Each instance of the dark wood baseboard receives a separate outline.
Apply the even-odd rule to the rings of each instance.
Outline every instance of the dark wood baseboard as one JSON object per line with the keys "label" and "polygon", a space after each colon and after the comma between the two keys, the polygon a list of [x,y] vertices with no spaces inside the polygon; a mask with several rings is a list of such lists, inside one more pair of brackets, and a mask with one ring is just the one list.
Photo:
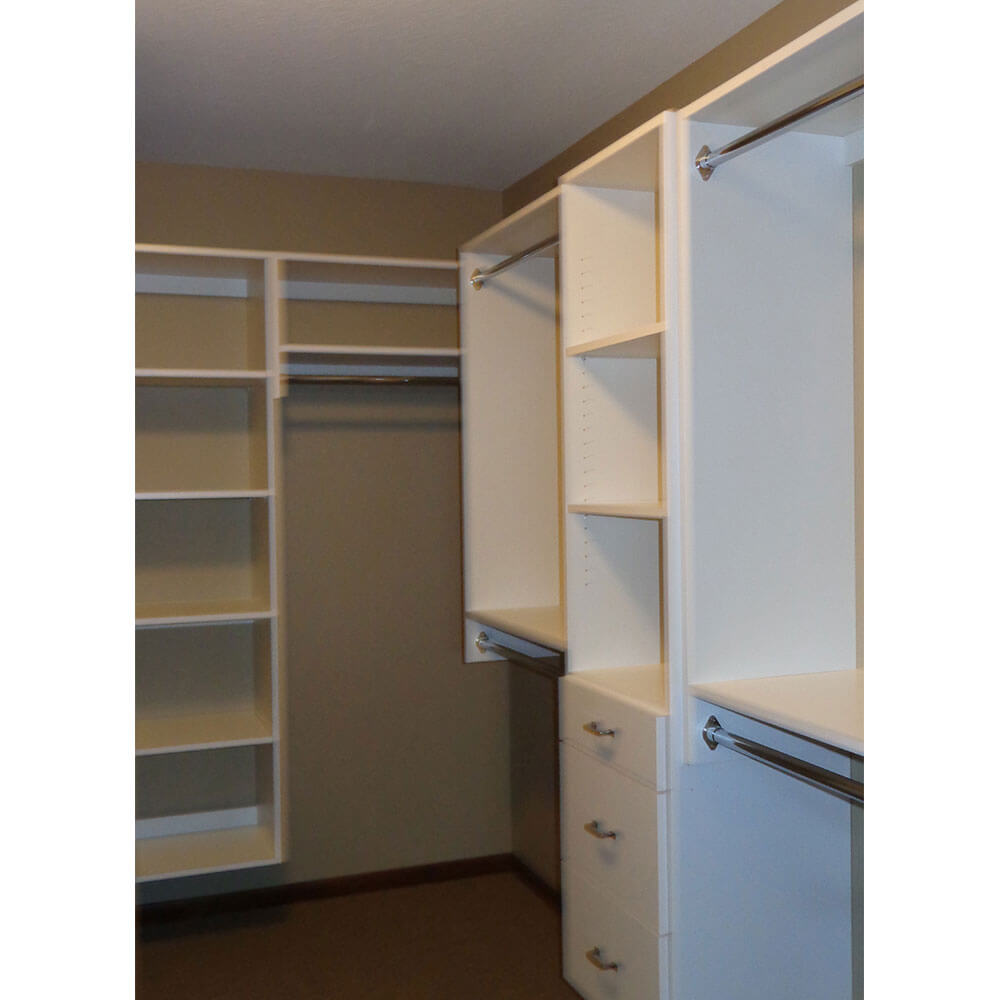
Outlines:
{"label": "dark wood baseboard", "polygon": [[145,924],[199,917],[205,917],[351,894],[376,891],[504,872],[514,872],[539,895],[558,906],[560,896],[512,854],[500,854],[397,869],[379,871],[198,898],[141,904],[136,907],[137,924]]}

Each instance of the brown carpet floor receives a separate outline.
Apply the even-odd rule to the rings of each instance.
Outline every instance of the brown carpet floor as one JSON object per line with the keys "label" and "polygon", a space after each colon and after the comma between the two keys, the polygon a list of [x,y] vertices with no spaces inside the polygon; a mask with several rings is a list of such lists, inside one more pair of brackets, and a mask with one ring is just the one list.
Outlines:
{"label": "brown carpet floor", "polygon": [[579,1000],[578,994],[562,980],[560,970],[560,917],[555,906],[514,873],[498,873],[448,881],[275,906],[234,914],[192,917],[140,926],[137,936],[136,997],[143,1000],[431,1000]]}

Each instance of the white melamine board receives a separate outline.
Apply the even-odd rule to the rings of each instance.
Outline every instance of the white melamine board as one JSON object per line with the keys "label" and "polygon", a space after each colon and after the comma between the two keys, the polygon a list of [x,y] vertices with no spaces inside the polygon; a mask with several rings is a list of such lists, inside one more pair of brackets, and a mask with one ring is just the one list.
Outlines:
{"label": "white melamine board", "polygon": [[660,419],[658,365],[654,359],[634,359],[587,357],[566,359],[564,370],[564,424],[567,502],[574,504],[656,502],[661,501]]}
{"label": "white melamine board", "polygon": [[253,826],[197,833],[144,839],[136,841],[136,881],[141,882],[173,875],[192,875],[272,864],[276,863],[273,831],[269,827]]}
{"label": "white melamine board", "polygon": [[174,602],[141,602],[136,605],[136,626],[140,628],[151,628],[203,624],[218,624],[267,620],[275,617],[275,613],[267,603],[254,599],[243,600]]}
{"label": "white melamine board", "polygon": [[661,173],[661,138],[660,131],[666,116],[658,116],[629,133],[608,147],[560,177],[560,185],[582,185],[590,187],[634,190],[651,192],[657,190]]}
{"label": "white melamine board", "polygon": [[485,634],[487,641],[499,644],[529,656],[545,660],[557,657],[565,648],[564,638],[561,646],[557,645],[558,637],[554,635],[552,643],[546,641],[547,637],[543,635],[527,636],[523,633],[531,629],[523,629],[517,624],[516,630],[509,630],[497,625],[489,625],[467,614],[465,622],[465,641],[467,650],[471,650],[474,655],[466,655],[466,662],[471,663],[486,661],[503,660],[503,655],[492,651],[480,652],[474,644],[480,634]]}
{"label": "white melamine board", "polygon": [[857,755],[864,756],[864,671],[855,668],[822,673],[748,679],[692,685],[688,692],[697,698]]}
{"label": "white melamine board", "polygon": [[512,634],[555,650],[566,651],[566,633],[564,609],[559,605],[546,607],[491,609],[474,609],[466,612],[466,618],[473,622],[499,629],[504,632]]}
{"label": "white melamine board", "polygon": [[[681,110],[680,116],[700,121],[743,126],[747,129],[763,126],[814,99],[864,74],[864,20],[863,3],[855,3]],[[845,136],[858,130],[863,122],[863,97],[828,112],[802,122],[795,128],[802,132]]]}
{"label": "white melamine board", "polygon": [[[657,935],[668,931],[667,793],[656,791],[625,776],[564,741],[560,747],[561,823],[562,856],[564,863],[584,869],[595,883],[615,898],[624,909]],[[599,838],[585,828],[596,820],[599,832],[614,833],[614,837]]]}
{"label": "white melamine board", "polygon": [[262,719],[252,710],[247,711],[185,716],[170,718],[136,719],[136,755],[196,750],[268,743],[272,740],[270,719]]}
{"label": "white melamine board", "polygon": [[570,357],[588,355],[586,356],[629,358],[659,358],[661,353],[661,335],[664,331],[664,323],[655,323],[580,344],[566,349],[566,355]]}
{"label": "white melamine board", "polygon": [[[558,201],[560,189],[554,188],[463,245],[460,250],[464,253],[481,253],[511,256],[557,235],[559,230]],[[541,256],[553,256],[558,252],[557,247],[541,251]]]}
{"label": "white melamine board", "polygon": [[[675,865],[671,868],[672,922],[675,937],[673,995],[682,997],[733,996],[755,1000],[840,1000],[851,995],[851,949],[850,804],[722,747],[712,752],[701,742],[696,765],[682,765],[675,777],[671,801]],[[698,702],[694,711],[699,728],[714,713],[725,729],[847,775],[849,758],[709,704]]]}
{"label": "white melamine board", "polygon": [[656,521],[570,514],[567,519],[567,671],[578,671],[659,663],[663,661],[661,618],[661,523]]}
{"label": "white melamine board", "polygon": [[[534,257],[500,274],[477,292],[466,281],[472,270],[496,262],[497,257],[463,254],[461,291],[462,331],[463,492],[465,609],[547,607],[560,605],[560,511],[556,297],[555,261]],[[466,644],[467,660],[483,658]]]}
{"label": "white melamine board", "polygon": [[281,353],[287,362],[321,364],[330,364],[365,361],[381,365],[398,365],[402,364],[415,366],[440,365],[459,358],[461,351],[457,348],[408,347],[369,347],[349,345],[286,344],[281,347]]}
{"label": "white melamine board", "polygon": [[265,381],[268,374],[266,370],[243,371],[237,370],[164,369],[143,368],[135,370],[136,385],[169,387],[176,386],[190,386],[202,383],[206,385],[224,388],[235,387],[251,387]]}
{"label": "white melamine board", "polygon": [[665,505],[658,502],[646,503],[596,504],[570,504],[567,509],[569,513],[631,518],[660,520],[667,516],[667,510]]}
{"label": "white melamine board", "polygon": [[658,322],[658,274],[656,192],[592,188],[564,185],[561,189],[560,209],[563,340],[567,348],[613,336]]}
{"label": "white melamine board", "polygon": [[[686,470],[686,683],[693,683],[843,669],[855,656],[851,175],[834,138],[789,133],[728,165],[705,184],[693,170],[682,170],[682,208],[690,215],[682,240],[682,324],[690,400],[684,429]],[[733,136],[731,127],[695,125],[683,140],[688,152]]]}
{"label": "white melamine board", "polygon": [[393,286],[397,287],[455,289],[457,264],[455,260],[393,258],[308,255],[279,255],[284,264],[284,292],[288,294],[288,283],[293,287],[300,283],[333,286]]}

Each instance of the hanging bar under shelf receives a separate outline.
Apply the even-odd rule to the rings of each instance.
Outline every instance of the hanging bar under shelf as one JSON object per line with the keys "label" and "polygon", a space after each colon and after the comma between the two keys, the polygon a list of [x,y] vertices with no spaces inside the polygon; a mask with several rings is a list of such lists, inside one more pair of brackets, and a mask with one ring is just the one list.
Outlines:
{"label": "hanging bar under shelf", "polygon": [[562,653],[554,652],[552,657],[543,659],[525,654],[504,645],[493,642],[484,630],[477,635],[475,643],[477,649],[481,652],[495,652],[512,663],[551,679],[556,679],[564,674],[564,659]]}
{"label": "hanging bar under shelf", "polygon": [[708,180],[717,166],[782,133],[801,121],[846,102],[862,94],[864,89],[864,77],[861,76],[805,104],[783,116],[742,136],[714,152],[707,146],[703,146],[696,155],[695,164],[704,181]]}
{"label": "hanging bar under shelf", "polygon": [[287,382],[293,384],[302,384],[325,385],[331,384],[356,385],[442,385],[459,386],[459,378],[455,376],[374,375],[326,375],[290,374],[282,377]]}
{"label": "hanging bar under shelf", "polygon": [[510,267],[559,243],[559,235],[548,238],[483,270],[475,269],[472,273],[469,280],[473,288],[477,290],[481,289],[483,282],[501,273]]}
{"label": "hanging bar under shelf", "polygon": [[725,730],[714,715],[709,717],[702,731],[703,738],[710,749],[714,750],[720,745],[854,804],[864,806],[864,784],[836,773]]}

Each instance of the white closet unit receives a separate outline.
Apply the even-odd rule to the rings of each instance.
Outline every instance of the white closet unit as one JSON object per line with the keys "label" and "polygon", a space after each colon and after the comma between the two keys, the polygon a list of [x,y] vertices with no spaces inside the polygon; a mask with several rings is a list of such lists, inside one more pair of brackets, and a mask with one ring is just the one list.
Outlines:
{"label": "white closet unit", "polygon": [[[707,181],[694,166],[703,146],[713,152],[863,75],[863,5],[859,2],[683,110],[659,116],[559,179],[559,332],[561,439],[525,458],[514,451],[535,429],[508,439],[505,424],[526,418],[490,380],[539,363],[539,337],[524,294],[492,329],[481,318],[485,292],[463,291],[463,367],[483,380],[465,385],[467,414],[490,393],[487,431],[466,442],[466,496],[474,495],[483,465],[497,471],[491,487],[502,495],[513,464],[562,454],[561,504],[566,673],[559,683],[565,977],[583,996],[692,999],[720,995],[786,1000],[848,998],[852,993],[851,812],[861,807],[736,753],[719,737],[714,751],[702,734],[711,716],[722,729],[839,775],[858,774],[863,756],[863,687],[856,646],[855,418],[856,414],[852,178],[864,146],[861,100],[842,103],[719,165]],[[516,519],[509,516],[491,549],[477,538],[485,528],[466,511],[467,608],[482,595],[516,608]],[[503,274],[512,289],[532,280],[524,262]],[[537,202],[483,236],[503,232],[540,209]],[[466,261],[467,273],[500,257]],[[496,256],[520,248],[497,244]]]}
{"label": "white closet unit", "polygon": [[664,379],[666,262],[663,233],[670,202],[669,175],[673,137],[668,116],[659,116],[561,178],[563,424],[564,428],[567,645],[567,675],[560,680],[560,729],[564,977],[586,997],[665,997],[669,971],[667,701],[664,661],[667,622],[664,617],[667,403],[672,388]]}
{"label": "white closet unit", "polygon": [[473,287],[472,277],[559,234],[558,195],[554,190],[463,246],[460,251],[461,361],[463,420],[463,473],[465,657],[468,663],[497,658],[495,653],[479,651],[474,642],[485,626],[496,641],[529,654],[541,656],[566,649],[561,514],[563,502],[560,453],[558,306],[558,251],[547,249]]}
{"label": "white closet unit", "polygon": [[136,258],[136,876],[141,881],[275,864],[286,857],[282,688],[282,529],[279,401],[289,377],[456,376],[458,358],[454,261],[257,252],[140,245]]}
{"label": "white closet unit", "polygon": [[808,119],[716,167],[705,181],[694,166],[701,149],[716,150],[863,75],[863,5],[858,2],[677,114],[678,228],[674,328],[678,331],[679,447],[671,456],[672,563],[669,589],[672,786],[671,827],[672,983],[676,997],[734,994],[771,1000],[852,996],[851,810],[859,808],[722,747],[711,751],[701,732],[712,715],[726,730],[846,776],[863,754],[862,677],[856,651],[854,420],[861,386],[854,386],[852,167],[862,148],[863,106],[860,98]]}

